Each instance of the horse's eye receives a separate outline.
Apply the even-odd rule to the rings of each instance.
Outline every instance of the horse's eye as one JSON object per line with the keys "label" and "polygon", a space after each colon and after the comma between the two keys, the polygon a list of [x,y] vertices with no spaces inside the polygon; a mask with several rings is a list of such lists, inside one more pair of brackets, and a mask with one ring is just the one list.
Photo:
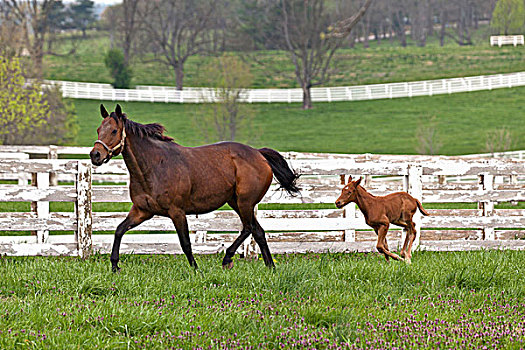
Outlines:
{"label": "horse's eye", "polygon": [[116,128],[115,130],[112,131],[112,134],[116,134],[117,132]]}

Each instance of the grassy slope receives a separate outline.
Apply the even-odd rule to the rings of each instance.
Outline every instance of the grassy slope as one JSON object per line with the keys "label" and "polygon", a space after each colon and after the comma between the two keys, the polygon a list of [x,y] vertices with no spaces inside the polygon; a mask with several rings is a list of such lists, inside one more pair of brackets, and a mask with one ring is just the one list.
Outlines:
{"label": "grassy slope", "polygon": [[[421,117],[436,116],[438,121],[438,135],[443,145],[439,153],[449,154],[485,153],[486,133],[505,126],[512,130],[515,150],[525,148],[525,125],[523,116],[525,111],[525,87],[481,92],[387,100],[332,103],[317,103],[312,111],[303,111],[298,104],[254,104],[254,132],[259,136],[255,139],[241,135],[240,141],[248,141],[251,145],[272,147],[282,151],[288,150],[351,153],[377,153],[412,154],[416,152],[416,130],[421,123]],[[165,125],[170,136],[183,145],[194,146],[205,142],[195,128],[193,118],[201,106],[191,104],[133,103],[122,103],[124,111],[134,120],[142,123],[159,122]],[[100,122],[98,107],[100,101],[74,100],[81,125],[78,144],[86,146],[91,145],[96,138],[96,129]],[[104,102],[108,108],[114,109],[114,102]]]}
{"label": "grassy slope", "polygon": [[[521,71],[525,70],[525,50],[521,47],[488,47],[488,40],[479,41],[476,46],[459,47],[455,44],[448,44],[444,47],[440,47],[432,39],[426,47],[409,46],[405,48],[393,46],[386,42],[379,46],[372,42],[372,48],[364,49],[358,44],[355,49],[339,50],[333,60],[332,80],[325,85],[352,85],[419,80]],[[109,39],[100,34],[81,43],[76,54],[72,56],[46,56],[45,63],[46,70],[45,77],[51,79],[110,83],[112,80],[103,62],[105,53],[110,46]],[[262,66],[254,63],[254,59],[248,58],[248,62],[252,62],[251,70],[254,76],[253,87],[297,87],[291,62],[285,52],[257,52],[257,59],[266,64]],[[132,84],[163,85],[174,85],[174,72],[155,62],[145,63],[137,59],[133,63],[134,79]],[[185,86],[202,86],[207,79],[202,66],[215,59],[205,56],[195,56],[190,58],[185,66]]]}
{"label": "grassy slope", "polygon": [[525,336],[524,307],[525,286],[522,280],[525,270],[523,262],[525,252],[509,251],[441,253],[416,252],[411,266],[396,262],[388,264],[376,254],[315,255],[278,257],[276,271],[268,271],[261,262],[237,261],[234,270],[224,272],[220,267],[220,256],[199,256],[200,272],[192,273],[183,256],[124,256],[121,274],[110,274],[108,258],[96,256],[86,261],[74,258],[1,258],[0,263],[0,347],[5,349],[18,347],[39,348],[184,348],[239,349],[249,345],[255,348],[310,348],[323,349],[346,343],[361,348],[516,348],[522,347]]}

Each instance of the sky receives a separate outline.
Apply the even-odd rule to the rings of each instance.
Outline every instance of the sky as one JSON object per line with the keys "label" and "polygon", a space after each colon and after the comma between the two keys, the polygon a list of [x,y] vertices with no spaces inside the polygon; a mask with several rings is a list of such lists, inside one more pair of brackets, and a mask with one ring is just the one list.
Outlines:
{"label": "sky", "polygon": [[[93,0],[96,5],[103,4],[108,5],[112,5],[123,2],[121,1],[123,0]],[[66,0],[63,2],[71,2],[75,0],[73,0]]]}

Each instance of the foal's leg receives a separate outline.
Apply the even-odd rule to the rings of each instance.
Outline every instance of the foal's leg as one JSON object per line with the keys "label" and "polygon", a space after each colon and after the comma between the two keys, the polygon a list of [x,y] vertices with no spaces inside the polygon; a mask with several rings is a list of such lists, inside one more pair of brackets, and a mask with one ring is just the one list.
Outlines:
{"label": "foal's leg", "polygon": [[176,208],[177,209],[171,209],[168,213],[173,222],[176,229],[180,244],[183,251],[187,258],[190,265],[196,269],[197,269],[197,265],[192,253],[188,226],[185,212],[180,209]]}
{"label": "foal's leg", "polygon": [[380,241],[379,232],[379,227],[374,227],[374,230],[376,234],[378,237],[376,247],[377,248],[379,253],[382,254],[384,254],[385,257],[387,262],[389,262],[389,256],[385,254],[378,248],[379,246]]}
{"label": "foal's leg", "polygon": [[408,225],[409,223],[410,241],[408,245],[407,256],[407,263],[410,264],[412,255],[411,252],[413,243],[416,237],[417,233],[415,226],[415,223],[409,220]]}
{"label": "foal's leg", "polygon": [[405,221],[401,220],[397,221],[392,223],[394,224],[403,227],[406,231],[406,236],[404,241],[403,246],[400,252],[400,256],[404,258],[405,258],[407,248],[409,240],[410,240],[410,230],[408,225]]}
{"label": "foal's leg", "polygon": [[388,222],[387,224],[383,224],[378,227],[378,236],[377,249],[379,252],[384,254],[386,259],[388,260],[388,256],[396,260],[403,260],[403,258],[402,258],[396,254],[389,251],[387,246],[386,248],[385,243],[386,237],[388,230],[389,226]]}
{"label": "foal's leg", "polygon": [[119,257],[119,251],[122,238],[125,232],[137,226],[143,222],[149,219],[154,215],[146,211],[141,210],[137,206],[133,205],[125,220],[120,223],[117,228],[115,232],[114,241],[111,255],[110,259],[112,266],[112,271],[115,272],[121,269],[118,267]]}

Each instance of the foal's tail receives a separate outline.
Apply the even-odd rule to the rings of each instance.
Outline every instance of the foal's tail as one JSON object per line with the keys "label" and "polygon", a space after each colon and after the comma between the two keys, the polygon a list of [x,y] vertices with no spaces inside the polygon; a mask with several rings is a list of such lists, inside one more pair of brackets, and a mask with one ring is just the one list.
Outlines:
{"label": "foal's tail", "polygon": [[265,157],[271,168],[275,177],[281,186],[281,188],[284,188],[290,195],[294,196],[300,193],[300,189],[296,186],[296,182],[300,175],[290,168],[283,156],[275,150],[267,148],[263,148],[258,151]]}
{"label": "foal's tail", "polygon": [[417,206],[422,214],[426,216],[429,216],[430,215],[423,207],[420,201],[416,199],[415,198],[417,205]]}

